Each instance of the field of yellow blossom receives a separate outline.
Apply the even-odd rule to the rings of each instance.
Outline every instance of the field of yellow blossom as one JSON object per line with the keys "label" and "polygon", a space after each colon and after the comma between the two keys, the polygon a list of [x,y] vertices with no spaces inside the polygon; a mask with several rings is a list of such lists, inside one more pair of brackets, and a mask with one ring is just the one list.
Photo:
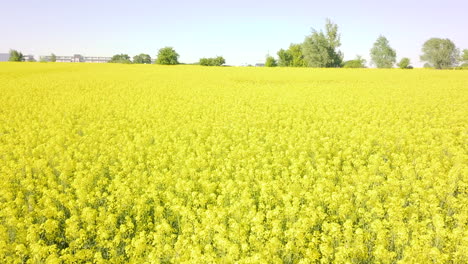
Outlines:
{"label": "field of yellow blossom", "polygon": [[103,64],[28,63],[0,63],[0,263],[420,263],[468,263],[468,71],[277,68],[174,66]]}

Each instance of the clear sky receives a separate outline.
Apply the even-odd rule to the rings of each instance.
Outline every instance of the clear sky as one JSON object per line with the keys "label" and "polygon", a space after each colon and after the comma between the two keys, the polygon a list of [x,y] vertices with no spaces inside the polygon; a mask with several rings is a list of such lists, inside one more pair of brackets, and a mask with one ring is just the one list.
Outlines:
{"label": "clear sky", "polygon": [[47,55],[53,52],[57,55],[111,56],[117,53],[126,53],[131,56],[141,53],[148,53],[154,58],[159,48],[172,45],[180,55],[179,61],[188,63],[197,61],[201,57],[223,56],[230,65],[263,62],[267,54],[275,55],[280,48],[287,48],[290,43],[301,43],[312,28],[323,29],[326,17],[338,24],[345,59],[352,59],[357,55],[363,55],[369,62],[369,50],[380,33],[388,38],[392,47],[396,49],[398,58],[409,57],[415,66],[421,66],[419,59],[422,43],[432,37],[450,38],[461,49],[468,48],[468,0],[389,0],[385,1],[357,0],[353,1],[337,0],[311,0],[267,1],[239,0],[235,1],[207,0],[192,1],[184,0],[136,0],[130,1],[106,0],[1,0],[0,24],[2,28],[0,43],[0,53],[16,48],[26,54]]}

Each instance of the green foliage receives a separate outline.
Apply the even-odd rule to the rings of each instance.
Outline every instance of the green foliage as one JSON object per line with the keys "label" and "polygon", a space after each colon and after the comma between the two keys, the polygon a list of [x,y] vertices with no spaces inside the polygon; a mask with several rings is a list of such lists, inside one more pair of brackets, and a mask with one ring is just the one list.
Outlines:
{"label": "green foliage", "polygon": [[366,60],[361,57],[362,56],[357,56],[356,59],[352,60],[346,61],[343,66],[345,68],[366,68],[365,63],[366,65]]}
{"label": "green foliage", "polygon": [[222,56],[218,56],[214,58],[202,58],[199,60],[199,64],[203,66],[223,66],[221,65],[225,64],[225,60]]}
{"label": "green foliage", "polygon": [[277,54],[279,58],[278,61],[278,66],[283,67],[287,67],[291,66],[292,62],[292,56],[287,50],[281,49],[280,49]]}
{"label": "green foliage", "polygon": [[303,54],[302,49],[302,45],[300,44],[291,44],[288,50],[292,57],[291,66],[294,67],[305,67],[306,65]]}
{"label": "green foliage", "polygon": [[276,60],[275,61],[274,57],[270,56],[267,56],[265,64],[265,67],[274,67],[278,66]]}
{"label": "green foliage", "polygon": [[422,49],[423,55],[420,56],[420,60],[428,62],[432,66],[437,69],[443,69],[450,68],[454,66],[458,63],[459,56],[459,52],[454,43],[450,39],[432,38],[425,42]]}
{"label": "green foliage", "polygon": [[130,60],[130,56],[126,54],[117,54],[113,56],[109,62],[110,63],[124,63],[128,64],[133,63]]}
{"label": "green foliage", "polygon": [[299,44],[291,44],[289,48],[287,50],[281,49],[279,50],[277,54],[279,58],[278,62],[278,66],[285,67],[305,67],[306,65],[302,51],[302,46]]}
{"label": "green foliage", "polygon": [[133,63],[138,64],[151,64],[151,59],[150,55],[141,53],[142,54],[137,55],[133,57]]}
{"label": "green foliage", "polygon": [[22,53],[16,50],[10,50],[9,55],[10,53],[9,61],[15,62],[19,62],[23,61],[24,57]]}
{"label": "green foliage", "polygon": [[306,37],[302,46],[302,52],[304,56],[305,64],[310,67],[341,67],[343,60],[343,54],[337,49],[341,44],[340,40],[340,36],[338,32],[338,26],[327,19],[325,27],[325,33],[313,30],[311,35]]}
{"label": "green foliage", "polygon": [[403,57],[397,65],[399,68],[404,69],[410,69],[410,67],[413,68],[409,65],[411,64],[410,59],[405,57],[404,59]]}
{"label": "green foliage", "polygon": [[56,62],[56,56],[53,52],[50,56],[50,62]]}
{"label": "green foliage", "polygon": [[468,63],[468,49],[464,49],[463,52],[461,59],[464,63],[464,64]]}
{"label": "green foliage", "polygon": [[157,64],[168,65],[175,65],[180,63],[178,62],[179,54],[171,47],[164,47],[166,48],[161,48],[158,53],[156,62]]}
{"label": "green foliage", "polygon": [[372,63],[378,68],[392,68],[396,61],[396,51],[390,47],[388,39],[381,35],[376,41],[373,46],[370,53]]}

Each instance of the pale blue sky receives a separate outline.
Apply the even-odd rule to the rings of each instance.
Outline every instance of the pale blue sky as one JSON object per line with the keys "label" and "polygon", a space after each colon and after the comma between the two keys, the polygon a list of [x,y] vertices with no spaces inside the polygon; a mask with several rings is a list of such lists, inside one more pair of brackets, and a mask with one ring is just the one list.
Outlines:
{"label": "pale blue sky", "polygon": [[460,49],[468,48],[468,0],[431,0],[411,1],[407,0],[381,1],[360,0],[354,1],[301,1],[297,0],[281,1],[252,1],[243,0],[231,1],[211,0],[191,1],[185,0],[163,1],[136,0],[132,1],[104,0],[82,0],[78,1],[56,0],[1,0],[0,24],[3,32],[0,42],[0,52],[7,52],[11,48],[21,50],[24,54],[47,55],[53,52],[58,55],[81,54],[91,56],[110,56],[117,53],[126,53],[131,56],[141,53],[148,53],[154,58],[159,48],[172,45],[180,55],[180,62],[196,62],[201,57],[224,56],[229,65],[263,62],[268,51],[273,56],[281,48],[287,48],[290,43],[301,43],[313,28],[322,30],[326,18],[332,19],[339,27],[345,59],[352,59],[358,54],[364,56],[369,62],[369,50],[380,33],[388,38],[392,47],[396,49],[398,58],[409,57],[415,66],[423,65],[419,60],[422,43],[432,37],[451,38]]}

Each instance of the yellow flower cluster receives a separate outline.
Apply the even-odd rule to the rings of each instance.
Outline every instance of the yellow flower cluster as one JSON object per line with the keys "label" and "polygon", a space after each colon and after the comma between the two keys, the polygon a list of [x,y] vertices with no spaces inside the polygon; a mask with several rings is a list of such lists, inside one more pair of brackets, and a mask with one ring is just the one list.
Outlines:
{"label": "yellow flower cluster", "polygon": [[253,68],[98,64],[78,64],[0,63],[0,263],[362,263],[467,263],[468,252],[468,71],[280,68]]}

